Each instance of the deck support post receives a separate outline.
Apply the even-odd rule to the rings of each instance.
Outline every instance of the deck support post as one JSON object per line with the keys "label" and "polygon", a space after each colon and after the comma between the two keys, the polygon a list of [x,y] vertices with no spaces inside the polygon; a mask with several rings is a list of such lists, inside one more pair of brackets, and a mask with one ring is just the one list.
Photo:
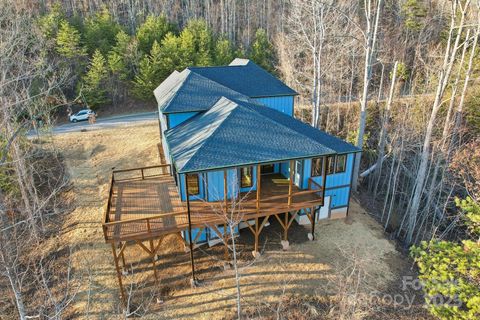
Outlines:
{"label": "deck support post", "polygon": [[257,256],[259,253],[258,249],[259,231],[260,229],[258,216],[260,212],[261,190],[261,165],[257,165],[256,189],[256,212],[257,216],[255,219],[255,230],[254,235],[255,239],[254,250],[254,256]]}
{"label": "deck support post", "polygon": [[322,176],[322,206],[324,205],[325,193],[326,187],[326,183],[327,167],[326,169],[327,163],[327,157],[323,157]]}
{"label": "deck support post", "polygon": [[[153,239],[150,239],[149,241],[150,249],[150,253],[152,261],[153,270],[154,270],[155,281],[158,282],[158,276],[156,268],[155,255],[155,248],[153,243]],[[150,221],[148,219],[147,221],[147,227],[148,233],[151,233]]]}
{"label": "deck support post", "polygon": [[255,235],[254,233],[255,238],[254,251],[254,255],[256,255],[260,252],[258,251],[259,237],[259,221],[258,217],[256,218],[255,219]]}
{"label": "deck support post", "polygon": [[[224,202],[225,220],[226,220],[229,213],[228,210],[228,173],[226,169],[224,171]],[[227,225],[228,224],[224,223],[223,232],[223,240],[225,247],[224,255],[224,259],[227,260],[229,259],[228,238],[227,235]]]}
{"label": "deck support post", "polygon": [[315,232],[316,215],[316,211],[314,207],[312,207],[311,210],[311,216],[312,220],[311,222],[311,226],[312,242],[315,238],[315,235],[314,230]]}
{"label": "deck support post", "polygon": [[118,279],[119,283],[122,301],[123,304],[126,309],[127,307],[127,303],[125,290],[123,286],[122,277],[119,265],[118,258],[116,251],[115,245],[116,244],[112,243],[112,250]]}
{"label": "deck support post", "polygon": [[[122,264],[124,271],[126,268],[126,263],[124,254],[124,250],[121,249],[120,256],[122,260]],[[123,246],[121,242],[120,243],[120,247],[123,248]],[[125,245],[126,247],[126,242]]]}
{"label": "deck support post", "polygon": [[191,283],[192,287],[196,286],[195,269],[194,263],[193,248],[192,234],[191,215],[190,207],[189,192],[188,187],[187,176],[188,175],[184,174],[184,178],[186,193],[187,210],[188,220],[188,230],[189,244],[190,250],[191,270],[192,276]]}
{"label": "deck support post", "polygon": [[286,241],[288,241],[288,230],[289,226],[288,228],[289,218],[289,212],[287,211],[284,216],[285,216],[285,219],[284,224],[285,222],[284,233],[283,240]]}

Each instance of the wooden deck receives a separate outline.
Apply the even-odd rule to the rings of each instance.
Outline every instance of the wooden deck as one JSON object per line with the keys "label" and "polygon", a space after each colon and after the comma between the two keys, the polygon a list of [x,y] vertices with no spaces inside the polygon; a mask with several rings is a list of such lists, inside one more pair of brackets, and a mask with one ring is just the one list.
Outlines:
{"label": "wooden deck", "polygon": [[[177,233],[188,229],[188,217],[186,203],[181,201],[174,179],[170,174],[170,167],[165,165],[128,170],[113,171],[109,197],[103,227],[106,242],[115,243],[132,240],[141,241],[157,238],[166,234]],[[192,228],[200,228],[222,224],[226,221],[222,214],[226,209],[236,214],[239,220],[245,221],[287,212],[295,212],[301,209],[323,205],[322,191],[320,186],[311,180],[308,190],[301,190],[293,185],[289,196],[290,181],[280,174],[261,175],[261,186],[259,196],[256,191],[240,194],[238,198],[233,202],[237,207],[232,211],[232,201],[209,202],[201,201],[190,201],[190,207]]]}

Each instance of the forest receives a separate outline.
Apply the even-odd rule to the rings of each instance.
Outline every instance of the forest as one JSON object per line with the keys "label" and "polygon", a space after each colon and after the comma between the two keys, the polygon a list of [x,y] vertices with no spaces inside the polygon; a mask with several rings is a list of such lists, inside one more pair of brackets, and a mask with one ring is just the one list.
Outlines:
{"label": "forest", "polygon": [[[71,187],[61,154],[52,142],[36,142],[27,136],[39,118],[47,128],[61,118],[70,104],[88,106],[101,113],[135,112],[137,106],[156,109],[152,91],[172,72],[190,66],[226,65],[236,57],[248,58],[280,78],[299,93],[296,103],[296,118],[361,147],[363,152],[357,155],[354,174],[355,197],[370,211],[387,236],[414,262],[423,285],[425,305],[434,317],[445,319],[478,319],[480,315],[480,58],[478,44],[480,32],[480,3],[475,0],[365,0],[361,1],[305,0],[119,0],[5,1],[1,2],[0,20],[1,76],[0,187],[0,289],[7,294],[0,298],[0,317],[54,319],[63,319],[76,290],[68,285],[72,275],[66,252],[59,260],[45,245],[62,223],[62,216],[71,209],[71,200],[64,197]],[[462,305],[433,303],[437,295],[458,299]]]}

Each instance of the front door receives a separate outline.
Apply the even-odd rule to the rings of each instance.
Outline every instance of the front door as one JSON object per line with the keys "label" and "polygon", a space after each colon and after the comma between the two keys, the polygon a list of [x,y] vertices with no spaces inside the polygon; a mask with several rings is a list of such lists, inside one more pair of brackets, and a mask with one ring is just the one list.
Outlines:
{"label": "front door", "polygon": [[303,161],[301,160],[296,160],[295,163],[294,182],[295,185],[301,189],[302,188],[301,183],[302,185],[302,179],[303,165]]}
{"label": "front door", "polygon": [[266,165],[262,165],[261,168],[261,174],[270,174],[274,173],[274,164],[268,164]]}

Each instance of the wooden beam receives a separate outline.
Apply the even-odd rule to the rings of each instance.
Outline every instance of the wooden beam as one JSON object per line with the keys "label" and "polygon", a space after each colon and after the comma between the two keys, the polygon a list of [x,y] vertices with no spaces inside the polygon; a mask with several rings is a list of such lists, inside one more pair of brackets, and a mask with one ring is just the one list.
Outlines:
{"label": "wooden beam", "polygon": [[256,218],[255,219],[255,235],[254,233],[255,238],[254,251],[257,252],[258,252],[258,246],[259,234],[258,229],[259,231],[259,221],[258,217]]}
{"label": "wooden beam", "polygon": [[312,229],[311,227],[312,240],[316,239],[315,238],[315,234],[314,233],[315,229],[316,211],[314,207],[312,207],[311,209],[312,223],[311,221]]}
{"label": "wooden beam", "polygon": [[258,230],[258,234],[259,236],[263,228],[268,220],[268,218],[271,216],[269,215],[267,216],[265,216]]}
{"label": "wooden beam", "polygon": [[118,279],[119,283],[122,301],[125,308],[127,307],[126,299],[126,295],[122,280],[121,273],[116,252],[115,244],[113,242],[112,244],[112,250]]}
{"label": "wooden beam", "polygon": [[278,215],[279,214],[274,214],[275,217],[281,225],[284,230],[286,226],[285,225],[281,219]]}
{"label": "wooden beam", "polygon": [[326,187],[326,183],[327,167],[326,169],[327,163],[327,156],[323,157],[323,166],[322,171],[323,169],[322,176],[322,206],[324,205],[325,193]]}
{"label": "wooden beam", "polygon": [[227,185],[228,178],[227,180],[228,175],[226,168],[224,171],[224,197],[225,213],[227,213],[228,199],[228,183]]}
{"label": "wooden beam", "polygon": [[189,239],[190,255],[191,265],[192,281],[192,285],[196,283],[195,275],[195,271],[194,260],[193,251],[192,230],[191,217],[190,206],[189,193],[187,180],[187,176],[188,175],[184,174],[185,187],[186,191],[187,212],[188,218],[188,235]]}
{"label": "wooden beam", "polygon": [[256,189],[256,211],[258,215],[260,210],[261,192],[261,165],[257,165],[257,170]]}
{"label": "wooden beam", "polygon": [[294,175],[294,160],[291,160],[290,163],[290,173],[289,182],[288,199],[288,205],[290,206],[292,202],[293,181]]}

